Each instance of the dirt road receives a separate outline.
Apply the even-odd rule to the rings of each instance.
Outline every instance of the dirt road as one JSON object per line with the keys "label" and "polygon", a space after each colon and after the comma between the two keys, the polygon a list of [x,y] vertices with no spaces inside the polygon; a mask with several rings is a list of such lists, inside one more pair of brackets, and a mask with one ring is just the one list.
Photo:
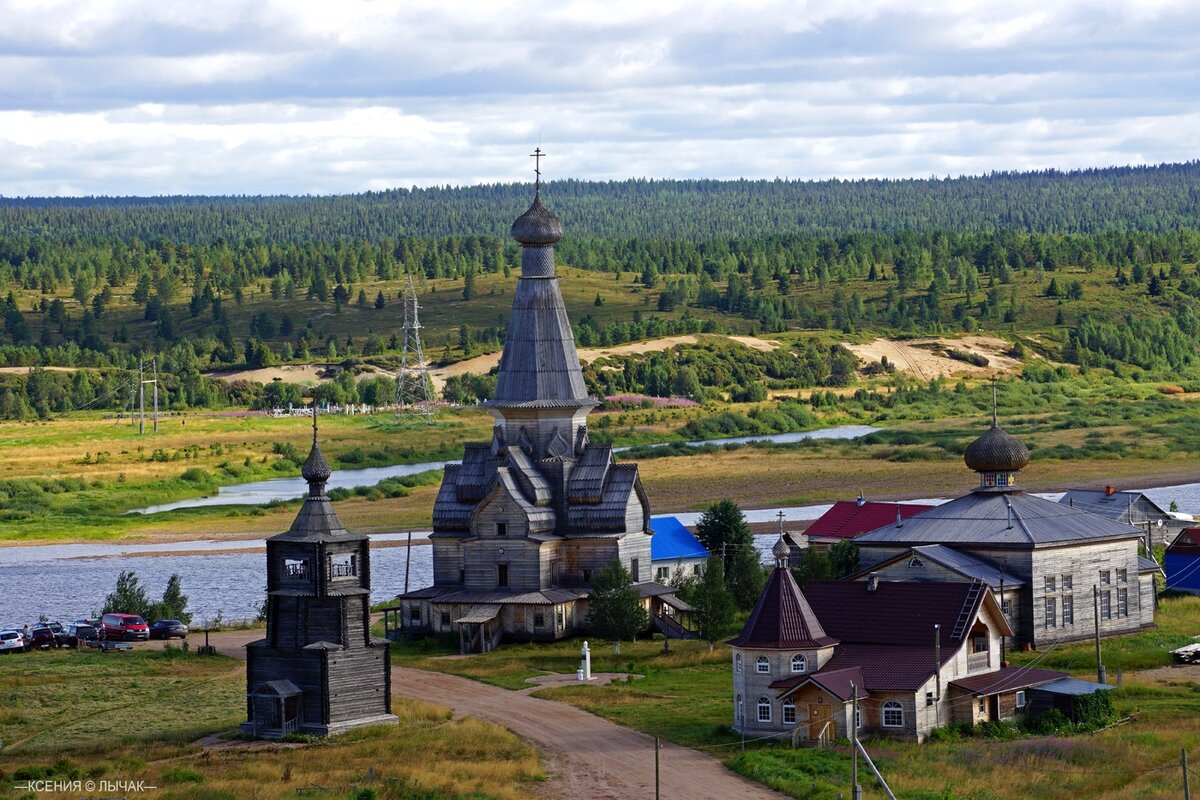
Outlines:
{"label": "dirt road", "polygon": [[[405,668],[393,669],[393,692],[449,706],[458,714],[475,717],[502,725],[536,746],[548,760],[552,778],[546,796],[587,800],[622,800],[654,796],[654,751],[653,738],[567,705],[449,675]],[[715,759],[696,750],[665,743],[660,754],[662,798],[666,800],[763,800],[784,797],[733,774]]]}

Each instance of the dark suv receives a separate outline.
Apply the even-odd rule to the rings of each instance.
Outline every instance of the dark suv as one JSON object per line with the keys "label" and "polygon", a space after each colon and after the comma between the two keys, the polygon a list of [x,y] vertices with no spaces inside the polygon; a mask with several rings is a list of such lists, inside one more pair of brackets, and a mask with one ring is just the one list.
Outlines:
{"label": "dark suv", "polygon": [[30,645],[32,649],[44,649],[57,648],[70,644],[71,638],[61,623],[52,622],[50,623],[40,623],[31,628]]}

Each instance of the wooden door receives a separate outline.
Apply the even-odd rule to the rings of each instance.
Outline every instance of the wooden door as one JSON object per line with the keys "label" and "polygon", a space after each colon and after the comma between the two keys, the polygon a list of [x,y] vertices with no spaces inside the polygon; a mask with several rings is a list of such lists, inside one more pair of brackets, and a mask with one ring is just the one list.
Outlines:
{"label": "wooden door", "polygon": [[809,704],[809,729],[808,736],[810,740],[816,740],[821,734],[821,732],[825,725],[831,718],[832,707],[827,704]]}

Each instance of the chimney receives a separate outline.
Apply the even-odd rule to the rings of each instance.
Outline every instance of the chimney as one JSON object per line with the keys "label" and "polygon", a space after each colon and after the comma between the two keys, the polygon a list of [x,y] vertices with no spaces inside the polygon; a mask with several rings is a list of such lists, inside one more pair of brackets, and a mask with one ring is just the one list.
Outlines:
{"label": "chimney", "polygon": [[1011,502],[1006,499],[1007,513],[1007,528],[1012,530],[1013,526],[1013,508]]}
{"label": "chimney", "polygon": [[903,520],[901,514],[901,510],[899,504],[897,504],[896,509],[896,520],[895,527],[899,528],[903,527]]}
{"label": "chimney", "polygon": [[1113,495],[1116,491],[1115,487],[1111,485],[1107,485],[1105,488],[1105,496],[1108,497]]}
{"label": "chimney", "polygon": [[866,588],[868,592],[873,592],[877,590],[879,573],[877,572],[870,572],[867,579]]}
{"label": "chimney", "polygon": [[860,490],[860,492],[856,500],[856,505],[859,507],[863,507],[867,503],[866,499]]}

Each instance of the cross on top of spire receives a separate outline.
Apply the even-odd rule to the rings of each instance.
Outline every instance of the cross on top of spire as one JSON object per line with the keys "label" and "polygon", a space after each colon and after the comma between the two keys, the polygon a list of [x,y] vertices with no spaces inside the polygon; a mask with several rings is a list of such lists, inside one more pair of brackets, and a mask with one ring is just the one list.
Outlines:
{"label": "cross on top of spire", "polygon": [[315,396],[311,405],[312,415],[313,441],[314,446],[317,446],[318,436],[317,402]]}
{"label": "cross on top of spire", "polygon": [[535,157],[535,192],[540,192],[540,158],[545,157],[546,154],[538,146],[530,157]]}
{"label": "cross on top of spire", "polygon": [[996,375],[992,376],[993,424],[994,427],[998,425],[997,402],[997,388]]}

